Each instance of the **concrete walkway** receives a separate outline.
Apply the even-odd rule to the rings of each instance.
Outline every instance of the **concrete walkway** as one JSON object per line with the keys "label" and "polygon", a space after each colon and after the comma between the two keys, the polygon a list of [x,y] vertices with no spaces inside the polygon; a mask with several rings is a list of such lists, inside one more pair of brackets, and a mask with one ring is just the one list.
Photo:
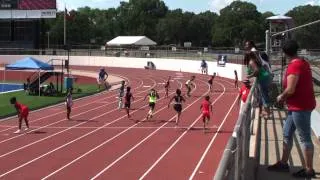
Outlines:
{"label": "concrete walkway", "polygon": [[[294,140],[294,144],[289,161],[290,169],[290,173],[269,172],[266,170],[267,166],[271,165],[280,160],[282,153],[283,127],[284,121],[286,117],[286,111],[274,110],[273,113],[273,117],[268,120],[261,119],[261,137],[260,158],[260,162],[258,166],[257,179],[260,180],[287,180],[294,179],[291,174],[302,168],[302,164],[304,163],[302,150],[299,144],[299,141],[295,135]],[[312,136],[315,148],[314,159],[314,167],[317,174],[317,178],[315,179],[320,179],[320,144],[315,135]]]}
{"label": "concrete walkway", "polygon": [[[97,79],[97,72],[90,71],[78,70],[74,69],[70,69],[70,74],[75,75],[89,77],[96,79]],[[125,79],[115,75],[109,74],[107,82],[114,86],[109,90],[112,90],[120,88],[120,82]],[[57,68],[56,67],[55,71],[61,71],[61,69]],[[0,70],[4,70],[4,67],[0,67]]]}

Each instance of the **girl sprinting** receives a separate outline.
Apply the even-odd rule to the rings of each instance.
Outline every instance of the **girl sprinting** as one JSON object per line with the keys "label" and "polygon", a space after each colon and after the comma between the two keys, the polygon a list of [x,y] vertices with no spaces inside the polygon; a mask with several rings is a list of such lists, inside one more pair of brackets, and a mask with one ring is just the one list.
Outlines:
{"label": "girl sprinting", "polygon": [[236,88],[238,88],[238,74],[236,70],[234,70],[235,78],[235,83],[234,81],[235,87]]}
{"label": "girl sprinting", "polygon": [[125,81],[121,81],[121,87],[119,89],[119,95],[118,99],[119,99],[118,105],[118,109],[124,108],[123,107],[123,98],[125,94],[124,90],[125,92]]}
{"label": "girl sprinting", "polygon": [[212,92],[213,81],[216,75],[216,73],[214,73],[208,81],[210,92]]}
{"label": "girl sprinting", "polygon": [[205,134],[206,130],[206,125],[207,127],[209,120],[210,122],[210,109],[212,114],[213,107],[212,104],[210,100],[210,96],[206,96],[200,107],[200,108],[202,115],[203,125],[204,129],[203,129]]}
{"label": "girl sprinting", "polygon": [[196,87],[195,86],[193,82],[195,78],[195,76],[191,76],[191,80],[190,78],[185,84],[187,89],[187,96],[190,97],[191,97],[191,93],[190,95],[192,88]]}
{"label": "girl sprinting", "polygon": [[174,109],[177,113],[176,124],[176,127],[179,123],[182,110],[182,102],[185,102],[185,98],[182,96],[181,95],[181,90],[179,89],[176,90],[176,95],[174,97],[173,96],[169,102],[168,107],[168,109],[170,105],[173,100],[174,100]]}
{"label": "girl sprinting", "polygon": [[151,89],[150,93],[148,94],[147,95],[144,99],[145,100],[148,96],[149,98],[149,105],[150,109],[147,115],[146,119],[148,120],[153,117],[154,110],[157,99],[159,99],[160,98],[156,90],[155,89]]}
{"label": "girl sprinting", "polygon": [[70,116],[72,109],[73,104],[72,95],[72,89],[69,89],[68,93],[66,97],[66,101],[65,102],[67,110],[67,119],[70,120]]}
{"label": "girl sprinting", "polygon": [[28,117],[29,113],[29,108],[25,105],[21,104],[17,102],[16,97],[12,97],[10,100],[10,102],[15,108],[18,114],[19,122],[18,130],[14,132],[16,134],[21,132],[22,126],[22,120],[24,119],[26,126],[25,131],[29,129]]}
{"label": "girl sprinting", "polygon": [[171,76],[169,76],[167,81],[166,82],[164,88],[165,86],[165,97],[167,98],[168,97],[169,87],[170,89],[170,84]]}
{"label": "girl sprinting", "polygon": [[131,118],[130,113],[131,104],[131,100],[134,101],[134,98],[131,92],[131,87],[127,87],[126,91],[125,100],[125,107],[128,119],[129,118]]}

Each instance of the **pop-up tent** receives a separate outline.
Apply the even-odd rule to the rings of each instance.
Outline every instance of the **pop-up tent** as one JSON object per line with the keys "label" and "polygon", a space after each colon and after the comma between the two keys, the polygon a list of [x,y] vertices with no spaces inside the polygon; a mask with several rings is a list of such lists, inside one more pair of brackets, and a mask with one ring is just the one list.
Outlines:
{"label": "pop-up tent", "polygon": [[39,97],[40,95],[40,71],[42,70],[46,70],[46,71],[50,70],[54,70],[54,68],[53,66],[36,59],[31,57],[26,57],[26,58],[19,60],[16,62],[12,64],[7,65],[6,64],[4,74],[6,70],[37,70],[39,74]]}
{"label": "pop-up tent", "polygon": [[156,45],[157,43],[145,36],[119,36],[115,38],[106,43],[107,46],[124,46],[128,45],[143,46],[149,46]]}
{"label": "pop-up tent", "polygon": [[5,68],[7,70],[52,70],[54,69],[53,66],[43,62],[31,57],[26,57],[26,58],[19,60],[16,62],[12,64],[6,65]]}

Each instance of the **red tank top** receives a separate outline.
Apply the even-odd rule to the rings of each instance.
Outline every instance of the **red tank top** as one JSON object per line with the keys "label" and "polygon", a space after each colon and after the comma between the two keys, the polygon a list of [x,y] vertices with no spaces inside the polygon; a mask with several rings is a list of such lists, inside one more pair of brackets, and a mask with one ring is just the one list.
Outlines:
{"label": "red tank top", "polygon": [[210,103],[206,100],[205,99],[202,103],[202,111],[205,112],[209,112]]}
{"label": "red tank top", "polygon": [[24,112],[23,111],[28,109],[28,107],[22,104],[18,103],[15,104],[16,110],[17,108],[20,112]]}

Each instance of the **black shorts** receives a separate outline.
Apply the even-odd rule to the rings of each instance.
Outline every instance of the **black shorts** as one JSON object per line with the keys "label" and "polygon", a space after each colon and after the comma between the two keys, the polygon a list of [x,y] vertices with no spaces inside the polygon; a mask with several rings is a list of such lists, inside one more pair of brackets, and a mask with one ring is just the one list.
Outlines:
{"label": "black shorts", "polygon": [[211,79],[210,81],[209,79],[208,84],[212,85],[213,81]]}
{"label": "black shorts", "polygon": [[175,103],[174,108],[175,111],[180,113],[182,110],[182,105],[180,104],[176,104]]}
{"label": "black shorts", "polygon": [[149,104],[150,109],[153,110],[154,110],[155,106],[155,103],[151,102]]}
{"label": "black shorts", "polygon": [[130,109],[131,105],[131,103],[125,103],[124,107],[128,109]]}

